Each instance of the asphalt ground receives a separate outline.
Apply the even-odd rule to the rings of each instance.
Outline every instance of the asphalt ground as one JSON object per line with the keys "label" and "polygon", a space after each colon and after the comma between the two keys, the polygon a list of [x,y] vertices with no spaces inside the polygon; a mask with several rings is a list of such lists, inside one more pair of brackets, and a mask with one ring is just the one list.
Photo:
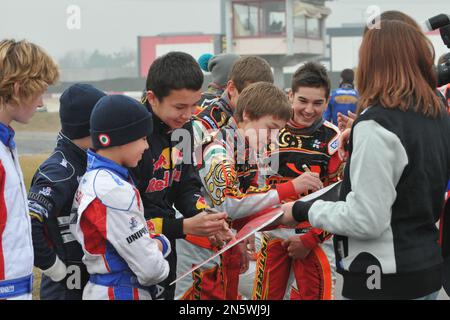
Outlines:
{"label": "asphalt ground", "polygon": [[20,155],[28,155],[37,154],[50,153],[54,148],[56,144],[57,133],[51,132],[17,132],[14,139],[16,143],[18,151]]}

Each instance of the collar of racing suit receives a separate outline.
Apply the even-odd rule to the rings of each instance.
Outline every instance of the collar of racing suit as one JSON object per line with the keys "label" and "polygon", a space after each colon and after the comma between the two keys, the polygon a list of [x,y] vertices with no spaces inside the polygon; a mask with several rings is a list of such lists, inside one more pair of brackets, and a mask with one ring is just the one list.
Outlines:
{"label": "collar of racing suit", "polygon": [[246,143],[247,141],[246,137],[243,136],[239,130],[239,127],[237,122],[235,118],[232,116],[227,124],[225,128],[233,130],[235,133],[235,138],[236,138],[238,143]]}
{"label": "collar of racing suit", "polygon": [[214,93],[218,93],[220,92],[219,96],[223,94],[224,90],[224,87],[222,87],[219,85],[213,82],[212,82],[208,85],[207,90],[207,92]]}
{"label": "collar of racing suit", "polygon": [[15,133],[13,129],[9,126],[6,125],[2,123],[0,123],[0,141],[6,146],[12,149],[16,148],[15,147],[15,144],[14,139]]}
{"label": "collar of racing suit", "polygon": [[100,155],[89,149],[87,152],[87,171],[98,169],[105,169],[113,172],[117,174],[126,181],[130,181],[131,180],[129,172],[126,168],[120,165],[115,162]]}
{"label": "collar of racing suit", "polygon": [[309,127],[304,127],[294,121],[293,119],[289,120],[286,126],[289,129],[294,130],[296,134],[309,136],[310,135],[311,135],[323,124],[325,120],[321,118],[314,123]]}
{"label": "collar of racing suit", "polygon": [[84,165],[87,161],[87,152],[78,146],[74,143],[66,136],[61,132],[59,132],[57,139],[57,148],[62,149],[66,152],[69,150],[72,154],[71,159],[77,159],[80,163],[84,163]]}
{"label": "collar of racing suit", "polygon": [[228,113],[231,117],[233,115],[235,107],[232,104],[227,90],[225,90],[219,99],[223,102],[220,106],[223,107],[224,111]]}

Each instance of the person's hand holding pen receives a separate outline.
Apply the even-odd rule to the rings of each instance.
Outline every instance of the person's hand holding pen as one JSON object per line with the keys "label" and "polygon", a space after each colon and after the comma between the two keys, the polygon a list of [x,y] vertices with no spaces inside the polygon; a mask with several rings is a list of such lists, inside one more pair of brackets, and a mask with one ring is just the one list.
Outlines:
{"label": "person's hand holding pen", "polygon": [[[222,229],[217,232],[216,234],[209,236],[209,239],[212,245],[217,247],[221,247],[230,241],[234,238],[234,234],[229,227],[228,224],[224,218],[222,226]],[[209,214],[215,214],[220,213],[219,211],[213,208],[206,208],[205,211]]]}
{"label": "person's hand holding pen", "polygon": [[209,208],[203,211],[192,217],[184,219],[183,224],[183,230],[184,234],[189,234],[199,236],[206,236],[208,237],[213,236],[220,232],[223,233],[224,238],[230,231],[225,219],[227,218],[227,213],[223,212],[218,212],[217,210]]}
{"label": "person's hand holding pen", "polygon": [[323,184],[320,178],[318,173],[311,172],[308,166],[304,164],[302,168],[304,171],[304,173],[292,180],[295,190],[297,194],[302,194],[306,193],[310,191],[316,191],[322,188],[323,188]]}

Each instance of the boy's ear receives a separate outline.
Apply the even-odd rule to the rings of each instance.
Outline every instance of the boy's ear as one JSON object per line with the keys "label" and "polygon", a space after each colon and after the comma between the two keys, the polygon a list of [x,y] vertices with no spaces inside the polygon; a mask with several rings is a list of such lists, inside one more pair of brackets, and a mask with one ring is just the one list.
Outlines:
{"label": "boy's ear", "polygon": [[16,98],[17,97],[19,96],[20,88],[20,83],[18,82],[14,82],[13,87],[13,94]]}
{"label": "boy's ear", "polygon": [[250,121],[251,119],[249,117],[247,112],[245,111],[244,110],[242,117],[244,123],[246,123]]}
{"label": "boy's ear", "polygon": [[154,106],[157,102],[158,101],[157,98],[154,93],[150,90],[148,91],[147,92],[147,99],[150,104],[150,105]]}
{"label": "boy's ear", "polygon": [[294,95],[292,89],[290,91],[289,89],[288,98],[291,104],[293,104],[294,100]]}
{"label": "boy's ear", "polygon": [[237,92],[237,89],[233,81],[234,80],[229,80],[227,83],[227,88],[226,88],[231,97],[235,96]]}
{"label": "boy's ear", "polygon": [[14,83],[13,87],[14,89],[14,94],[17,95],[19,94],[20,84],[21,83],[15,82]]}

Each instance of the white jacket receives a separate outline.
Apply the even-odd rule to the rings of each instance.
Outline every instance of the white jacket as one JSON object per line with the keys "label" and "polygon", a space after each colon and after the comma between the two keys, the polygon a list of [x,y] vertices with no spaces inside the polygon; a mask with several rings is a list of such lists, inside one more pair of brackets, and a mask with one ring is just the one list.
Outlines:
{"label": "white jacket", "polygon": [[21,299],[31,299],[32,277],[34,256],[33,253],[30,218],[28,214],[27,196],[24,184],[22,172],[20,167],[16,148],[11,148],[5,144],[5,126],[2,126],[0,135],[2,135],[0,143],[0,299],[10,298]]}
{"label": "white jacket", "polygon": [[[82,246],[84,253],[83,261],[86,266],[91,278],[83,293],[83,299],[124,299],[128,297],[108,297],[106,289],[113,286],[100,285],[92,282],[92,275],[110,279],[119,274],[132,274],[137,281],[135,291],[140,287],[147,287],[161,282],[168,276],[169,270],[168,262],[164,258],[156,243],[150,236],[144,215],[142,203],[138,191],[120,175],[112,170],[103,168],[91,169],[88,163],[88,170],[81,180],[80,185],[75,196],[71,220],[71,231]],[[143,288],[139,288],[139,299],[151,298]],[[88,155],[90,163],[92,154]]]}

